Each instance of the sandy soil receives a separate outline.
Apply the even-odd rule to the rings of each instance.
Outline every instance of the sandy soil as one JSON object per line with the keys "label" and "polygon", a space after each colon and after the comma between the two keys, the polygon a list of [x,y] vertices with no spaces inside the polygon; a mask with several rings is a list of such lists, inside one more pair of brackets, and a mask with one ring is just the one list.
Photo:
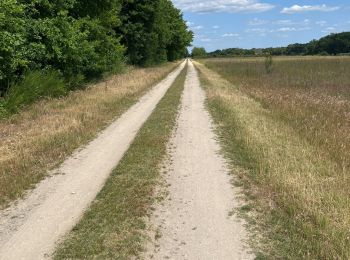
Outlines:
{"label": "sandy soil", "polygon": [[163,81],[156,86],[135,105],[128,110],[125,114],[114,122],[93,141],[64,162],[62,166],[55,170],[53,175],[42,182],[23,200],[17,202],[9,208],[0,213],[0,259],[4,260],[37,259],[49,258],[60,238],[70,231],[79,220],[85,210],[101,189],[112,170],[120,160],[141,127],[177,76],[184,67],[185,63],[183,63]]}
{"label": "sandy soil", "polygon": [[192,63],[190,63],[178,123],[178,127],[171,141],[173,148],[170,152],[170,160],[169,170],[165,177],[168,188],[169,196],[162,204],[157,206],[153,216],[152,225],[156,231],[156,239],[144,258],[151,259],[196,259],[200,260],[213,259],[253,259],[254,257],[245,246],[246,232],[243,223],[234,215],[229,213],[240,205],[237,194],[230,182],[229,172],[224,159],[220,154],[220,149],[213,131],[210,117],[204,106],[205,96],[204,91],[201,89],[197,73]]}

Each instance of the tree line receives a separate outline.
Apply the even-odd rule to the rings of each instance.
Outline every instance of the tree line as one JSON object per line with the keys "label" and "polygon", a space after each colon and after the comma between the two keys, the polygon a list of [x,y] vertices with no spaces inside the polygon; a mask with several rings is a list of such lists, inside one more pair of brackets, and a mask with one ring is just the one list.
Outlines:
{"label": "tree line", "polygon": [[[45,87],[49,89],[35,89],[34,85],[24,81],[36,80],[40,86],[40,78],[51,78],[53,83],[56,77],[61,90],[63,82],[67,90],[74,89],[84,81],[101,76],[105,73],[118,71],[124,63],[147,66],[178,59],[187,55],[187,48],[192,41],[193,34],[188,28],[180,11],[174,7],[170,0],[0,0],[0,96],[5,97],[26,88],[28,93],[39,96],[51,91],[49,86]],[[4,102],[0,100],[0,110]]]}
{"label": "tree line", "polygon": [[313,40],[308,43],[304,44],[291,44],[286,47],[266,48],[260,48],[262,49],[255,48],[251,49],[233,48],[225,49],[207,53],[204,48],[194,48],[192,52],[192,56],[197,57],[215,57],[238,56],[249,56],[264,55],[269,54],[277,56],[284,55],[324,55],[350,55],[350,32],[342,32],[344,33],[331,34],[318,40]]}

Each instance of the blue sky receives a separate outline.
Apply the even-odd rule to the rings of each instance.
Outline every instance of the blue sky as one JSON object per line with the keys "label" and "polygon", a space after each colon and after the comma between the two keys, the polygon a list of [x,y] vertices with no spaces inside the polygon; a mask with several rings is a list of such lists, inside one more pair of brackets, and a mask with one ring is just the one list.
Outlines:
{"label": "blue sky", "polygon": [[271,0],[173,0],[174,4],[183,11],[185,19],[190,27],[195,33],[194,46],[204,47],[209,51],[220,49],[233,47],[250,48],[286,46],[291,43],[304,43],[313,39],[317,39],[334,32],[350,31],[350,0],[283,0],[283,1]]}

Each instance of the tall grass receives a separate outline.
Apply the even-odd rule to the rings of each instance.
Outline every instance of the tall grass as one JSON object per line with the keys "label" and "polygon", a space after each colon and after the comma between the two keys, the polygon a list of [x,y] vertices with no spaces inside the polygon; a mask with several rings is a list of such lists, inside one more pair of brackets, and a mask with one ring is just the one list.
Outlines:
{"label": "tall grass", "polygon": [[275,58],[273,71],[269,74],[265,73],[264,59],[228,59],[206,60],[205,64],[212,69],[237,86],[242,91],[258,101],[273,112],[275,116],[292,126],[299,134],[306,138],[309,142],[330,155],[338,164],[340,168],[349,171],[350,167],[350,119],[350,57],[327,57],[281,58]]}
{"label": "tall grass", "polygon": [[208,96],[208,105],[216,123],[226,155],[230,159],[233,170],[252,202],[251,208],[255,209],[249,216],[253,224],[265,238],[263,245],[260,249],[267,258],[296,259],[350,259],[350,193],[349,142],[350,128],[348,115],[350,111],[349,98],[349,67],[342,67],[349,64],[350,59],[342,58],[280,58],[274,61],[274,68],[271,74],[265,74],[264,59],[242,59],[238,60],[228,59],[203,61],[211,70],[199,64],[201,77]]}
{"label": "tall grass", "polygon": [[67,91],[64,81],[59,72],[55,71],[34,71],[26,74],[23,80],[16,84],[11,87],[5,97],[3,103],[3,108],[7,112],[3,111],[3,114],[9,114],[19,111],[17,110],[26,105],[30,105],[39,99],[45,97],[52,97],[50,98],[59,97],[65,95]]}
{"label": "tall grass", "polygon": [[[59,99],[45,99],[28,106],[21,112],[0,120],[0,208],[6,206],[10,201],[23,195],[25,190],[30,188],[47,175],[49,170],[55,167],[60,163],[77,148],[95,137],[97,133],[110,123],[116,117],[120,115],[153,85],[165,77],[178,63],[169,63],[162,66],[144,69],[130,69],[124,73],[109,78],[95,85],[91,85],[84,90],[75,91]],[[62,93],[57,90],[57,94]]]}

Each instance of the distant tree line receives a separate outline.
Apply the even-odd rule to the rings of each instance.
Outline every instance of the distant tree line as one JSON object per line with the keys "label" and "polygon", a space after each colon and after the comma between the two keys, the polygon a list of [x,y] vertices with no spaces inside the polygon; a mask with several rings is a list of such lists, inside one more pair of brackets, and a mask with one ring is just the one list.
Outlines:
{"label": "distant tree line", "polygon": [[[194,35],[188,29],[180,11],[174,7],[170,0],[0,0],[0,96],[6,96],[12,85],[19,85],[32,72],[36,76],[28,77],[37,80],[41,77],[59,78],[61,89],[63,80],[68,90],[80,85],[84,81],[101,76],[106,72],[116,72],[124,62],[137,65],[146,66],[179,59],[187,55],[187,48],[191,42]],[[39,96],[44,92],[40,90],[36,90]],[[15,92],[24,87],[20,85]],[[1,102],[0,107],[4,105],[5,100]]]}
{"label": "distant tree line", "polygon": [[[249,56],[264,55],[268,53],[275,56],[284,55],[337,55],[346,54],[350,55],[350,32],[342,32],[344,33],[331,34],[318,40],[312,40],[311,42],[304,44],[298,44],[298,43],[289,45],[286,47],[268,48],[256,49],[258,48],[250,49],[232,48],[221,50],[217,50],[213,52],[206,53],[205,49],[201,48],[194,48],[191,56],[198,57],[215,57],[238,56]],[[200,53],[197,49],[201,49]]]}

